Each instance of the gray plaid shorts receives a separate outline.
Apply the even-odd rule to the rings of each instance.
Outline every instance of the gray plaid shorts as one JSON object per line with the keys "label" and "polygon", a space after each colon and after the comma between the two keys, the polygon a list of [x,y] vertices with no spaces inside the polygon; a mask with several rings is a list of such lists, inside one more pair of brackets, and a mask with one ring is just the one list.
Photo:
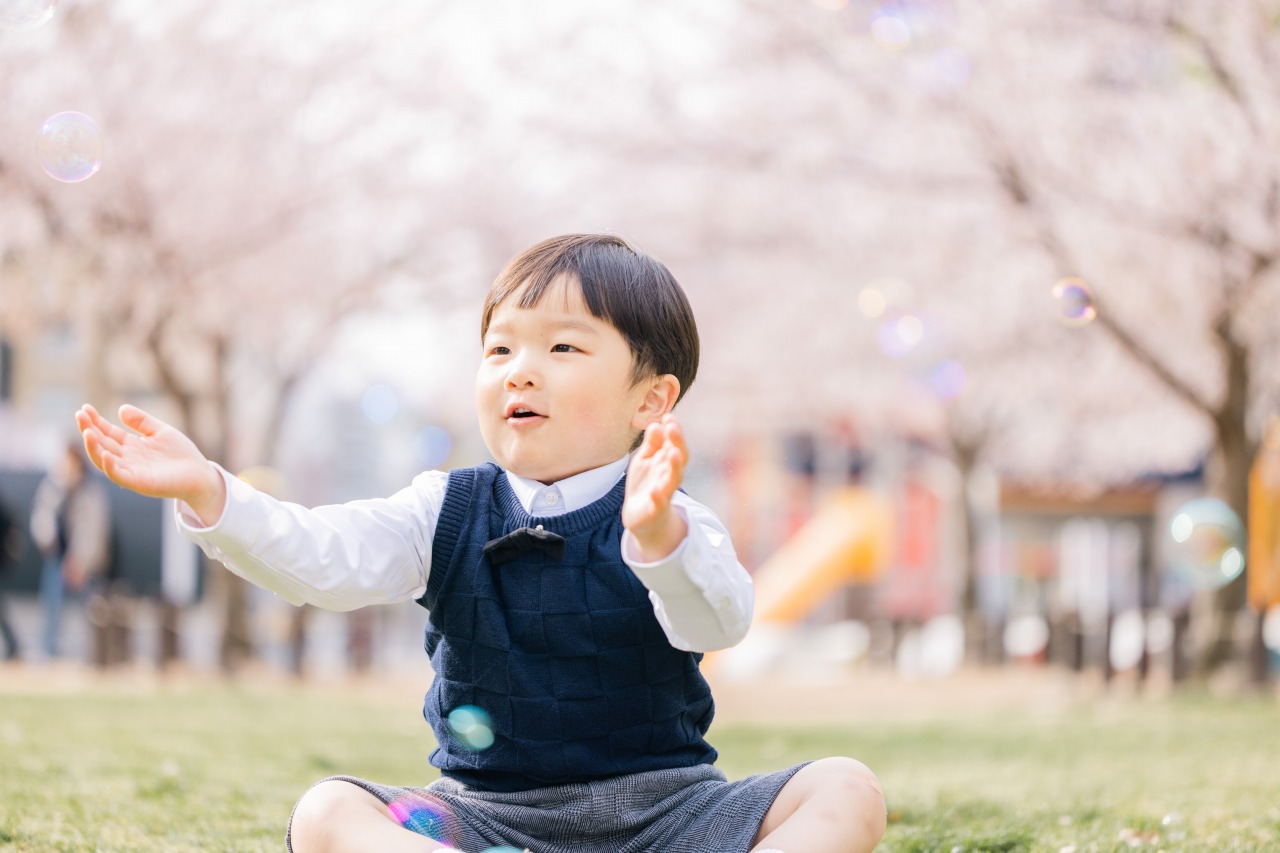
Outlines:
{"label": "gray plaid shorts", "polygon": [[[748,853],[764,815],[781,789],[804,764],[731,782],[713,765],[651,771],[600,780],[505,793],[473,789],[446,777],[423,787],[387,786],[348,776],[329,777],[355,784],[385,802],[401,825],[470,853],[500,846],[541,853]],[[292,853],[288,833],[285,846]]]}

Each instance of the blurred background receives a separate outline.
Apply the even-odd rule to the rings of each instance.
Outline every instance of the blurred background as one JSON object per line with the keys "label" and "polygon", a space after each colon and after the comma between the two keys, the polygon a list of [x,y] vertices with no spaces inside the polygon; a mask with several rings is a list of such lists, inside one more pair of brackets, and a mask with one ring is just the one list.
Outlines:
{"label": "blurred background", "polygon": [[327,675],[420,671],[423,611],[410,605],[340,615],[295,608],[243,584],[173,535],[170,508],[96,481],[106,518],[91,578],[68,590],[53,644],[36,494],[45,478],[57,485],[80,403],[110,412],[127,400],[190,433],[208,456],[267,492],[309,505],[391,494],[423,469],[486,462],[471,401],[482,296],[506,260],[541,238],[572,231],[615,231],[665,262],[690,294],[704,342],[701,375],[680,408],[694,457],[685,488],[721,514],[758,589],[756,624],[746,642],[706,664],[725,681],[800,669],[822,678],[875,670],[913,679],[943,678],[967,667],[1051,668],[1162,685],[1213,679],[1242,689],[1272,684],[1280,667],[1280,271],[1280,3],[1273,2],[728,0],[529,3],[501,0],[289,4],[0,0],[0,500],[11,519],[0,599],[12,668],[64,661],[95,666]]}

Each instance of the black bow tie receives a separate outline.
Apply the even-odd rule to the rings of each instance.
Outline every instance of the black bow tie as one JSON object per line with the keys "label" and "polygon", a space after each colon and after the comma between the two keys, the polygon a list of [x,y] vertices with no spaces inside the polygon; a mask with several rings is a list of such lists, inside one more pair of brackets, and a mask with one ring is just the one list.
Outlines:
{"label": "black bow tie", "polygon": [[504,536],[488,541],[483,547],[483,551],[493,565],[497,565],[511,560],[526,552],[539,550],[556,560],[563,559],[565,548],[564,538],[541,527],[534,528],[524,527],[516,530]]}

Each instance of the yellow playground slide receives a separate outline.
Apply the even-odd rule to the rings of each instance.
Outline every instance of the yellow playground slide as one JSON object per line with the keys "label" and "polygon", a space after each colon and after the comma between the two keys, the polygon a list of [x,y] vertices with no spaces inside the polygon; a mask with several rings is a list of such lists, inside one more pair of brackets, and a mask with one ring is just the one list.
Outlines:
{"label": "yellow playground slide", "polygon": [[893,510],[884,500],[861,488],[846,488],[829,497],[811,519],[756,571],[754,578],[756,590],[755,622],[791,624],[803,618],[820,602],[841,586],[853,582],[875,580],[889,558],[893,542]]}

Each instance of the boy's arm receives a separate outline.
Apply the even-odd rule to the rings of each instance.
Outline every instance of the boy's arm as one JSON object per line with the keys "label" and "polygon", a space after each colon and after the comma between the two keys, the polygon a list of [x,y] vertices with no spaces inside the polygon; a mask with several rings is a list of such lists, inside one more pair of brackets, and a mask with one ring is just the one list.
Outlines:
{"label": "boy's arm", "polygon": [[746,635],[753,607],[753,587],[749,576],[738,561],[725,528],[709,510],[678,491],[689,456],[682,431],[674,417],[668,414],[658,423],[650,425],[628,471],[627,493],[622,512],[625,529],[622,545],[623,558],[650,592],[656,614],[673,646],[690,651],[710,651],[734,645]]}
{"label": "boy's arm", "polygon": [[120,407],[123,427],[110,422],[88,405],[76,414],[90,459],[117,484],[148,496],[174,498],[179,501],[179,528],[213,557],[238,574],[295,604],[310,603],[329,609],[348,610],[368,604],[411,599],[421,594],[429,570],[431,541],[447,475],[435,471],[420,476],[414,484],[392,498],[310,510],[273,499],[210,463],[184,433],[133,406]]}
{"label": "boy's arm", "polygon": [[189,509],[177,504],[178,528],[211,558],[223,563],[234,573],[296,605],[309,604],[329,610],[346,611],[369,605],[414,600],[423,594],[430,568],[431,543],[449,475],[439,471],[422,472],[409,486],[389,498],[310,508],[275,499],[216,466],[211,466],[224,480],[228,497],[223,515],[205,528]]}

